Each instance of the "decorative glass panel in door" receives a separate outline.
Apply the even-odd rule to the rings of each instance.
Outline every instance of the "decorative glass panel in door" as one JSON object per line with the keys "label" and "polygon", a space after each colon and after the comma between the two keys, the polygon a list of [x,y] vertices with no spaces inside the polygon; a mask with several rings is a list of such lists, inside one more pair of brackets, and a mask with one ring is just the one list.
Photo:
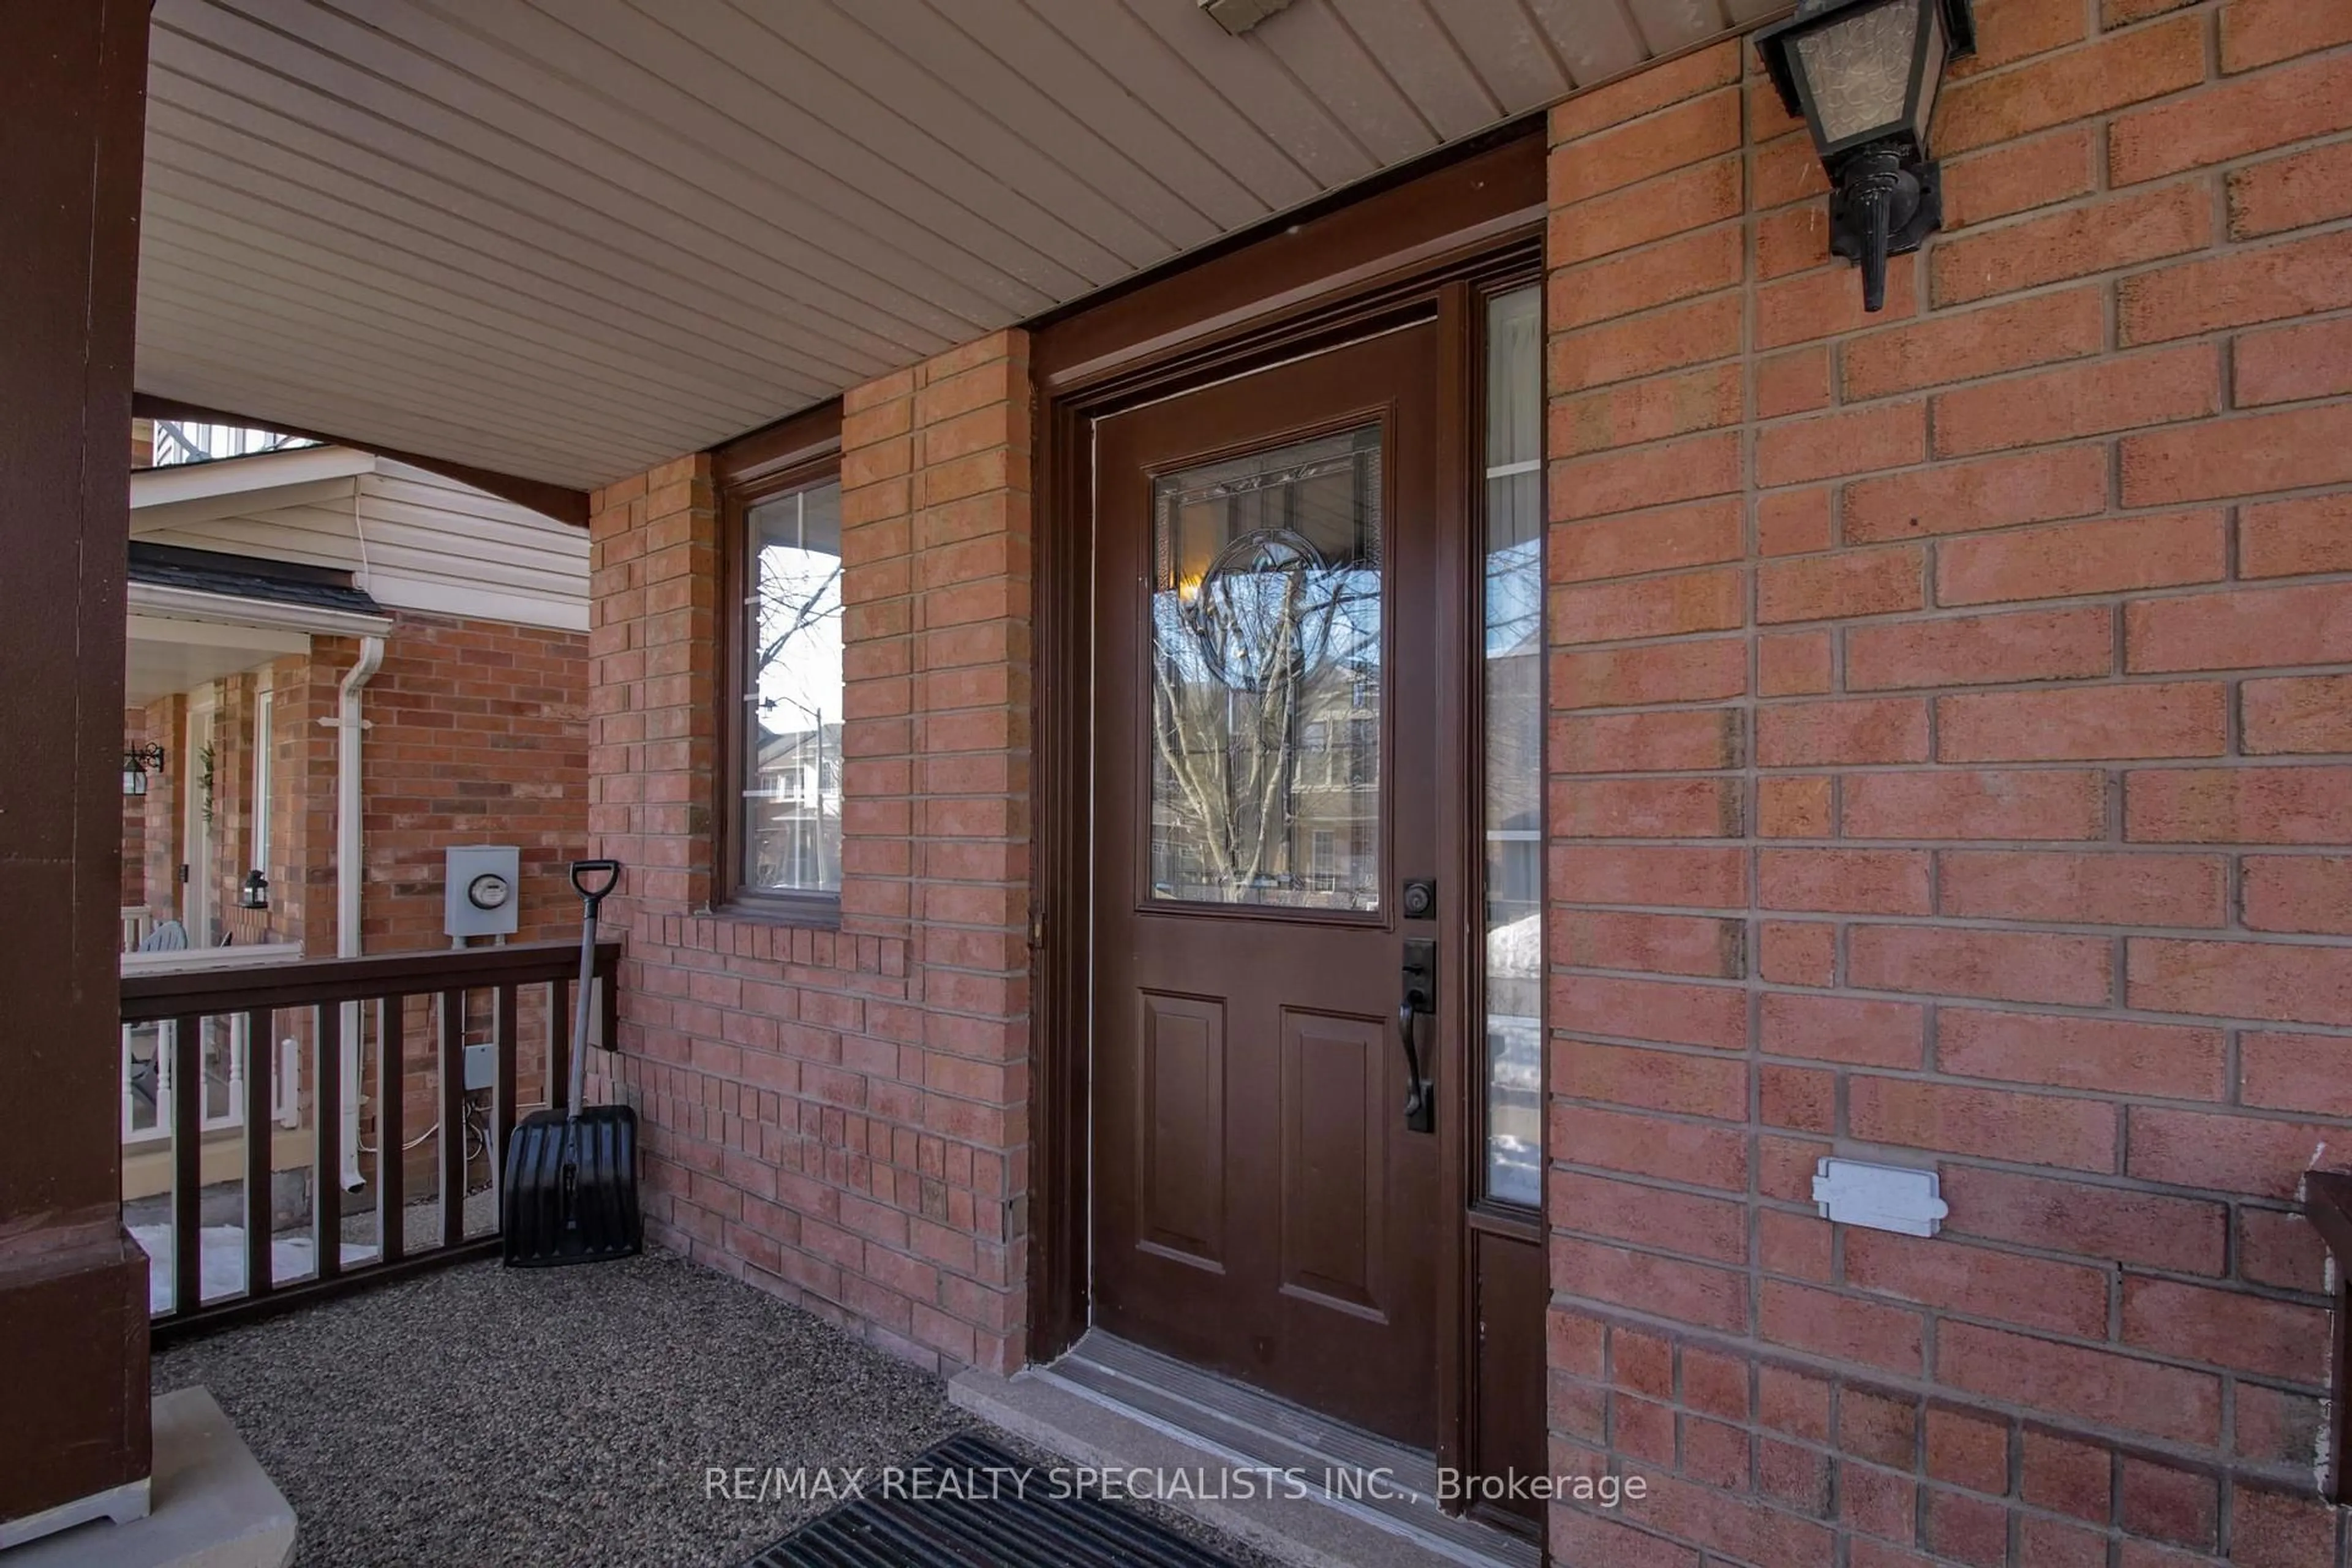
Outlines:
{"label": "decorative glass panel in door", "polygon": [[1380,906],[1382,627],[1382,479],[1380,426],[1372,425],[1161,476],[1154,481],[1150,670],[1150,894],[1156,900],[1371,912]]}

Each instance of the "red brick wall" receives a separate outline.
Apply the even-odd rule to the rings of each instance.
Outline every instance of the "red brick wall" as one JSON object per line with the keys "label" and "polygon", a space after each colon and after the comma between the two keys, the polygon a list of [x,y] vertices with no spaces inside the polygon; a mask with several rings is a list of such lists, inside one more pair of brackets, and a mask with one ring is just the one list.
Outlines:
{"label": "red brick wall", "polygon": [[[364,872],[361,923],[364,952],[377,953],[445,947],[445,850],[458,844],[515,845],[520,850],[517,941],[576,938],[580,905],[568,882],[568,864],[587,853],[587,637],[576,632],[397,611],[382,664],[362,692]],[[337,921],[333,872],[335,732],[312,722],[307,745],[312,786],[304,803],[311,845],[305,929],[312,952],[333,952]],[[439,1119],[439,1082],[431,998],[411,998],[404,1030],[404,1129],[412,1141]],[[544,990],[531,986],[518,997],[518,1100],[527,1106],[553,1100],[544,1080],[546,1021]],[[321,719],[338,713],[340,684],[358,657],[358,644],[346,638],[320,646],[303,697]],[[429,1138],[407,1152],[404,1180],[412,1197],[437,1191],[439,1149]],[[478,1044],[495,1037],[488,993],[470,997],[466,1038]]]}
{"label": "red brick wall", "polygon": [[[1551,1546],[1570,1562],[1878,1565],[1925,1562],[2336,1564],[2339,1520],[2314,1498],[2329,1339],[2320,1244],[2293,1207],[2305,1168],[2352,1163],[2352,7],[2313,0],[1981,0],[1979,58],[1955,69],[1937,117],[1950,222],[1925,255],[1897,259],[1884,315],[1864,316],[1855,270],[1827,260],[1822,173],[1740,44],[1722,44],[1557,108],[1549,244],[1552,642],[1552,1428],[1559,1469],[1607,1461],[1652,1478],[1652,1498],[1614,1516],[1557,1510]],[[1952,1217],[1933,1241],[1826,1224],[1808,1202],[1814,1160],[1833,1152],[1939,1169]]]}
{"label": "red brick wall", "polygon": [[349,666],[357,644],[336,639],[314,639],[311,654],[278,660],[272,668],[272,820],[268,874],[271,885],[272,923],[280,940],[302,942],[306,955],[321,956],[334,952],[334,863],[335,731],[325,723],[336,716],[337,668]]}
{"label": "red brick wall", "polygon": [[[158,921],[178,916],[181,900],[175,874],[181,853],[181,793],[192,767],[184,752],[184,700],[177,696],[160,700],[142,710],[139,744],[155,742],[163,747],[166,759],[163,770],[148,774],[148,795],[133,805],[140,818],[141,864],[136,869],[139,887],[125,906],[144,905]],[[129,840],[126,837],[126,881],[135,869],[128,864]]]}
{"label": "red brick wall", "polygon": [[[147,816],[146,796],[124,796],[122,803],[121,875],[121,905],[128,910],[148,906],[146,851]],[[126,752],[136,751],[149,743],[147,709],[126,707],[124,717],[124,744]],[[151,789],[157,781],[152,772],[146,780]]]}
{"label": "red brick wall", "polygon": [[[252,868],[253,834],[256,824],[253,792],[258,679],[250,672],[220,680],[211,741],[214,748],[208,867],[192,868],[192,874],[208,876],[214,922],[237,944],[274,939],[268,915],[241,910],[238,900],[245,877]],[[191,763],[200,773],[200,759]]]}
{"label": "red brick wall", "polygon": [[599,848],[630,866],[612,914],[627,931],[622,1004],[623,1086],[645,1119],[648,1228],[656,1237],[929,1365],[1017,1365],[1024,1335],[1027,1125],[1030,485],[1026,339],[1004,332],[849,393],[843,457],[846,709],[843,914],[838,931],[709,913],[718,705],[718,520],[708,458],[683,458],[599,493],[593,504],[593,826]]}
{"label": "red brick wall", "polygon": [[[397,952],[445,946],[444,852],[454,844],[516,845],[521,851],[518,941],[576,935],[580,905],[568,882],[568,863],[583,856],[587,839],[587,637],[575,632],[400,611],[381,667],[362,693],[368,728],[362,755],[366,868],[361,927],[367,952]],[[356,657],[356,646],[345,642],[327,672],[330,713],[338,684]],[[320,909],[333,908],[331,882]]]}

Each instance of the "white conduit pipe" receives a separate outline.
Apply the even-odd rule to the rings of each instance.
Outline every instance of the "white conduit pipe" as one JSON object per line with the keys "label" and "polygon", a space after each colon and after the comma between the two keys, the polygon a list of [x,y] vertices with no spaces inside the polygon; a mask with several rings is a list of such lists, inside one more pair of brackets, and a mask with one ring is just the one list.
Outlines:
{"label": "white conduit pipe", "polygon": [[[340,957],[362,955],[361,911],[363,880],[362,690],[380,668],[385,650],[384,637],[362,637],[358,660],[341,681],[336,726],[338,744],[336,879],[337,896],[337,950]],[[342,1005],[341,1036],[341,1188],[356,1193],[364,1185],[359,1164],[362,1005],[356,1001]]]}

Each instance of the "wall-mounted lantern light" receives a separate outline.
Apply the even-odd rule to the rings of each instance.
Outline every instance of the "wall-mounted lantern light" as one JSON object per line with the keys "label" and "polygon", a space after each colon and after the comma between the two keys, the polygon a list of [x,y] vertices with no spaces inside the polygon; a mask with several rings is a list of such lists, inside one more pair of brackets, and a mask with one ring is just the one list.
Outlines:
{"label": "wall-mounted lantern light", "polygon": [[264,873],[257,868],[250,871],[242,883],[239,895],[239,907],[247,910],[260,910],[268,909],[268,882]]}
{"label": "wall-mounted lantern light", "polygon": [[1858,262],[1864,272],[1865,310],[1876,312],[1884,304],[1888,257],[1916,250],[1942,224],[1938,169],[1928,154],[1927,134],[1937,88],[1948,60],[1974,53],[1971,0],[1801,0],[1793,16],[1757,35],[1759,52],[1790,113],[1803,115],[1831,181],[1832,251]]}
{"label": "wall-mounted lantern light", "polygon": [[148,792],[147,773],[161,773],[164,767],[165,754],[162,745],[152,743],[143,747],[126,749],[123,757],[122,792],[125,796],[144,796]]}

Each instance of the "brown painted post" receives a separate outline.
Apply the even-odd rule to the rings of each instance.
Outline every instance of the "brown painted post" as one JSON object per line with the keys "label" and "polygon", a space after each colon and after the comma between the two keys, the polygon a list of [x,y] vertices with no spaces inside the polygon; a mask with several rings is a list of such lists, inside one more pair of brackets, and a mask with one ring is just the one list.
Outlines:
{"label": "brown painted post", "polygon": [[0,0],[0,166],[9,171],[0,191],[0,287],[9,325],[0,335],[0,731],[10,761],[0,772],[0,1379],[9,1415],[0,1422],[0,1524],[140,1482],[150,1471],[146,1260],[121,1226],[120,1058],[117,1015],[128,474],[148,0]]}

